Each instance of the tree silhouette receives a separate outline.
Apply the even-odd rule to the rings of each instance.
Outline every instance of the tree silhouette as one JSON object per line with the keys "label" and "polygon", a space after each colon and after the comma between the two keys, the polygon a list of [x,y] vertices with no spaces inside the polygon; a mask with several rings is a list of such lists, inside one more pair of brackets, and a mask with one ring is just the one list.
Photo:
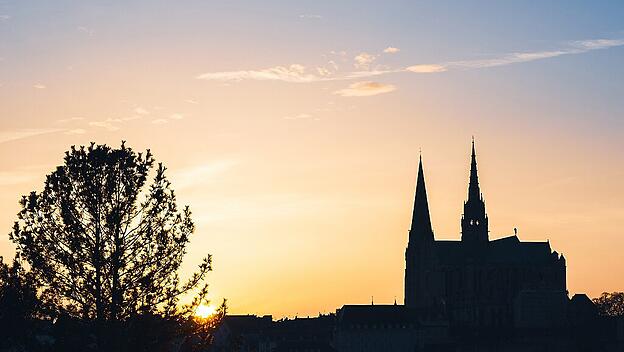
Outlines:
{"label": "tree silhouette", "polygon": [[612,292],[614,293],[603,292],[601,296],[592,300],[598,309],[599,314],[605,316],[624,316],[624,292]]}
{"label": "tree silhouette", "polygon": [[[73,147],[65,153],[64,164],[48,175],[42,193],[32,192],[21,199],[21,210],[10,237],[17,247],[17,254],[29,264],[32,274],[40,284],[41,299],[52,304],[60,315],[104,323],[123,321],[142,315],[151,315],[171,317],[191,314],[197,305],[204,301],[207,293],[206,275],[211,269],[211,256],[205,257],[198,270],[186,282],[182,282],[177,273],[195,227],[188,207],[178,209],[175,193],[165,175],[166,168],[160,163],[156,166],[152,152],[136,153],[123,142],[118,150],[105,145]],[[190,304],[180,305],[180,297],[193,292],[197,293]]]}
{"label": "tree silhouette", "polygon": [[31,274],[25,271],[18,258],[16,257],[11,265],[4,263],[3,258],[0,256],[0,349],[11,346],[24,346],[31,338],[33,322],[41,308],[36,292],[37,288],[34,278]]}

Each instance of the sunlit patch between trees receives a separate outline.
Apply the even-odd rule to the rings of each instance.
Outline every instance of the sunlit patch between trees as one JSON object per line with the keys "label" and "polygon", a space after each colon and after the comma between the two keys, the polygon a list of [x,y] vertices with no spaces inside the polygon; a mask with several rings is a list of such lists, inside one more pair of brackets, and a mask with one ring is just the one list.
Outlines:
{"label": "sunlit patch between trees", "polygon": [[21,209],[9,237],[16,247],[16,257],[10,265],[3,262],[0,266],[0,318],[1,328],[0,348],[3,343],[29,350],[133,350],[189,350],[202,349],[210,343],[213,330],[226,313],[225,301],[208,316],[198,317],[195,312],[209,305],[207,275],[212,269],[212,256],[206,255],[196,271],[183,280],[178,273],[195,228],[189,207],[178,207],[174,190],[166,175],[166,168],[155,160],[151,152],[137,153],[123,143],[119,148],[92,144],[87,147],[72,147],[65,155],[63,164],[47,176],[42,192],[31,192],[20,200]]}

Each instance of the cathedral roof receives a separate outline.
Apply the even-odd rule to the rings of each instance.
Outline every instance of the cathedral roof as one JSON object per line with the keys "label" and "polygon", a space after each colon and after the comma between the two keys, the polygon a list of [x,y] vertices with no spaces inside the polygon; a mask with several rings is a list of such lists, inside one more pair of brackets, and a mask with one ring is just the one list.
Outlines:
{"label": "cathedral roof", "polygon": [[345,305],[337,312],[337,318],[341,324],[360,324],[364,325],[371,324],[408,324],[416,322],[418,317],[418,311],[412,308],[409,308],[403,305]]}
{"label": "cathedral roof", "polygon": [[487,247],[482,251],[475,254],[470,247],[460,241],[435,241],[434,246],[437,257],[441,264],[445,265],[454,265],[470,263],[499,264],[530,264],[546,263],[552,260],[552,254],[550,246],[548,242],[522,242],[515,236],[510,236],[489,242]]}

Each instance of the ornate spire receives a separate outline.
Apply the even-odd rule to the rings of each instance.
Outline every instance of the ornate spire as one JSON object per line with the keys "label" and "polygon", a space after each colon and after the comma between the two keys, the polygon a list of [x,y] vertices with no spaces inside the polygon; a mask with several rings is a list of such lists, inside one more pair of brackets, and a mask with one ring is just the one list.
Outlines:
{"label": "ornate spire", "polygon": [[477,168],[476,156],[474,138],[473,136],[472,141],[472,147],[471,164],[470,177],[468,197],[468,202],[481,199],[480,188],[479,188]]}
{"label": "ornate spire", "polygon": [[462,234],[462,241],[475,242],[483,243],[488,242],[488,219],[485,210],[485,204],[480,189],[478,180],[476,156],[474,138],[473,136],[472,143],[471,166],[470,173],[470,177],[468,193],[468,198],[464,205],[464,213],[461,220]]}
{"label": "ornate spire", "polygon": [[415,197],[410,235],[410,241],[433,240],[433,232],[432,230],[425,183],[422,162],[422,155],[419,159],[419,164]]}

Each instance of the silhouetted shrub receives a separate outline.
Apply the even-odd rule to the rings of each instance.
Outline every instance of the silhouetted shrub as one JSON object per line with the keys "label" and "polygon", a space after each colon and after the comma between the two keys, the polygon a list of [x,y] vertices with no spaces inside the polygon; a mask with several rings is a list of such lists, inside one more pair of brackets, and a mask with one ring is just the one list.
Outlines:
{"label": "silhouetted shrub", "polygon": [[615,292],[611,293],[603,292],[601,296],[592,300],[596,306],[598,310],[600,315],[607,316],[624,316],[624,292]]}

